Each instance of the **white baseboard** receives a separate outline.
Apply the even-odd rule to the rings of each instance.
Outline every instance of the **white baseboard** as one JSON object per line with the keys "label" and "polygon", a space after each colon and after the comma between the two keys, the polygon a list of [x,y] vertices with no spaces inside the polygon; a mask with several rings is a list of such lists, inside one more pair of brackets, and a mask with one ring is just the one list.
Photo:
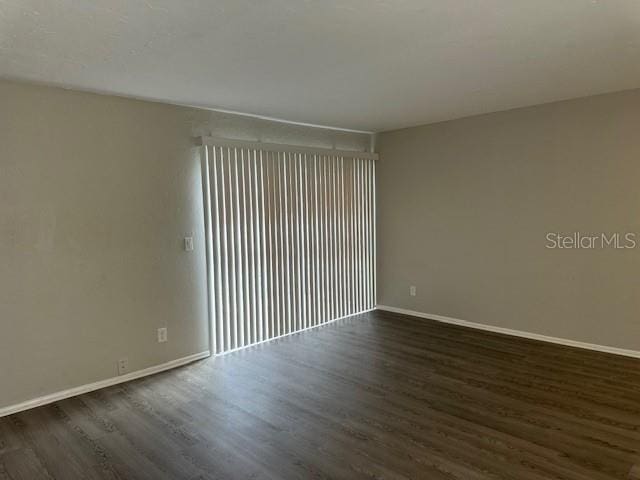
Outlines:
{"label": "white baseboard", "polygon": [[[9,415],[86,393],[154,374],[190,363],[194,361],[212,356],[210,350],[192,355],[134,372],[66,390],[31,399],[21,403],[0,408],[0,418]],[[328,322],[267,340],[215,355],[218,356],[225,355],[236,351],[255,346],[261,343],[266,343],[291,335],[326,326],[334,322],[371,311],[376,310],[373,308],[335,319]]]}
{"label": "white baseboard", "polygon": [[[165,371],[211,356],[210,351],[206,351],[126,374],[39,397],[17,404],[0,408],[0,418],[9,415],[86,393]],[[636,358],[640,358],[640,351],[631,350],[577,341],[517,330],[483,324],[435,314],[431,314],[395,307],[383,305],[377,305],[375,309],[456,325],[487,331],[557,344]],[[371,310],[367,310],[354,315],[361,314]],[[310,330],[316,326],[304,330]]]}
{"label": "white baseboard", "polygon": [[640,351],[631,350],[577,341],[528,332],[483,324],[435,314],[430,314],[396,307],[381,305],[377,305],[377,310],[392,312],[425,319],[482,330],[530,339],[601,352],[636,358],[640,358]]}
{"label": "white baseboard", "polygon": [[188,364],[197,360],[203,359],[211,356],[209,350],[174,360],[165,363],[122,375],[58,392],[35,398],[21,403],[0,408],[0,417],[2,417],[72,397],[100,389],[158,373],[164,371]]}

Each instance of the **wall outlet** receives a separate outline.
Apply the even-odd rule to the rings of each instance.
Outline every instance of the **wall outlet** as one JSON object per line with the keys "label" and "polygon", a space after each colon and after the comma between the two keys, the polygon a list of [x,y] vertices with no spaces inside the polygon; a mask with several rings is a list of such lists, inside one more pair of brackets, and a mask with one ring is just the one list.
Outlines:
{"label": "wall outlet", "polygon": [[128,358],[120,358],[117,363],[118,375],[123,375],[129,372],[129,367]]}
{"label": "wall outlet", "polygon": [[410,286],[409,288],[409,292],[410,296],[416,296],[416,287],[414,286]]}
{"label": "wall outlet", "polygon": [[185,251],[192,251],[194,250],[194,246],[193,237],[189,236],[184,238],[184,247]]}
{"label": "wall outlet", "polygon": [[164,328],[158,328],[157,333],[157,335],[158,343],[162,343],[167,342],[168,338],[168,332],[166,327],[162,327]]}

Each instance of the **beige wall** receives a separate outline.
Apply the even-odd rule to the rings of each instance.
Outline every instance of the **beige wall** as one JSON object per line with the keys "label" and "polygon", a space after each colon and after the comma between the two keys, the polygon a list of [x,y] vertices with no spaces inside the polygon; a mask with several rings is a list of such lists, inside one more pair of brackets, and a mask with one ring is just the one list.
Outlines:
{"label": "beige wall", "polygon": [[[370,136],[288,125],[250,118],[106,96],[0,81],[0,386],[0,408],[46,394],[115,376],[117,358],[128,357],[131,372],[209,349],[208,340],[203,211],[199,150],[191,146],[191,135],[207,133],[237,138],[358,149],[368,147]],[[169,328],[169,343],[156,343],[156,328],[163,326]],[[182,237],[194,235],[195,252],[182,251]]]}
{"label": "beige wall", "polygon": [[[379,269],[378,304],[403,308],[497,326],[640,351],[640,247],[632,250],[553,250],[545,248],[547,232],[633,232],[640,233],[640,90],[508,111],[380,134],[379,139],[378,201]],[[409,297],[409,285],[417,286],[417,297]]]}

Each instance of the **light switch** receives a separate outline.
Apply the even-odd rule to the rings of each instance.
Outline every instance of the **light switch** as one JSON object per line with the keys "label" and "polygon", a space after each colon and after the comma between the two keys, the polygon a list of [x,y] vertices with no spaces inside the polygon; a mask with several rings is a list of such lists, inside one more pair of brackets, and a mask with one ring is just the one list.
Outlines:
{"label": "light switch", "polygon": [[193,237],[185,237],[184,240],[184,247],[185,251],[193,251],[194,249]]}

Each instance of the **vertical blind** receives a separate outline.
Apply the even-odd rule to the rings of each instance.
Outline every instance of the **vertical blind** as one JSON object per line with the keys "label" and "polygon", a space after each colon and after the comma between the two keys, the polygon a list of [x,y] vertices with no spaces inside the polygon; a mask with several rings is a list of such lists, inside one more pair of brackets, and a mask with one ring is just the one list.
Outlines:
{"label": "vertical blind", "polygon": [[373,159],[329,154],[266,150],[259,148],[207,145],[205,158],[208,181],[209,198],[211,306],[213,319],[212,345],[215,353],[222,353],[320,325],[336,319],[372,309],[375,305],[375,163]]}

